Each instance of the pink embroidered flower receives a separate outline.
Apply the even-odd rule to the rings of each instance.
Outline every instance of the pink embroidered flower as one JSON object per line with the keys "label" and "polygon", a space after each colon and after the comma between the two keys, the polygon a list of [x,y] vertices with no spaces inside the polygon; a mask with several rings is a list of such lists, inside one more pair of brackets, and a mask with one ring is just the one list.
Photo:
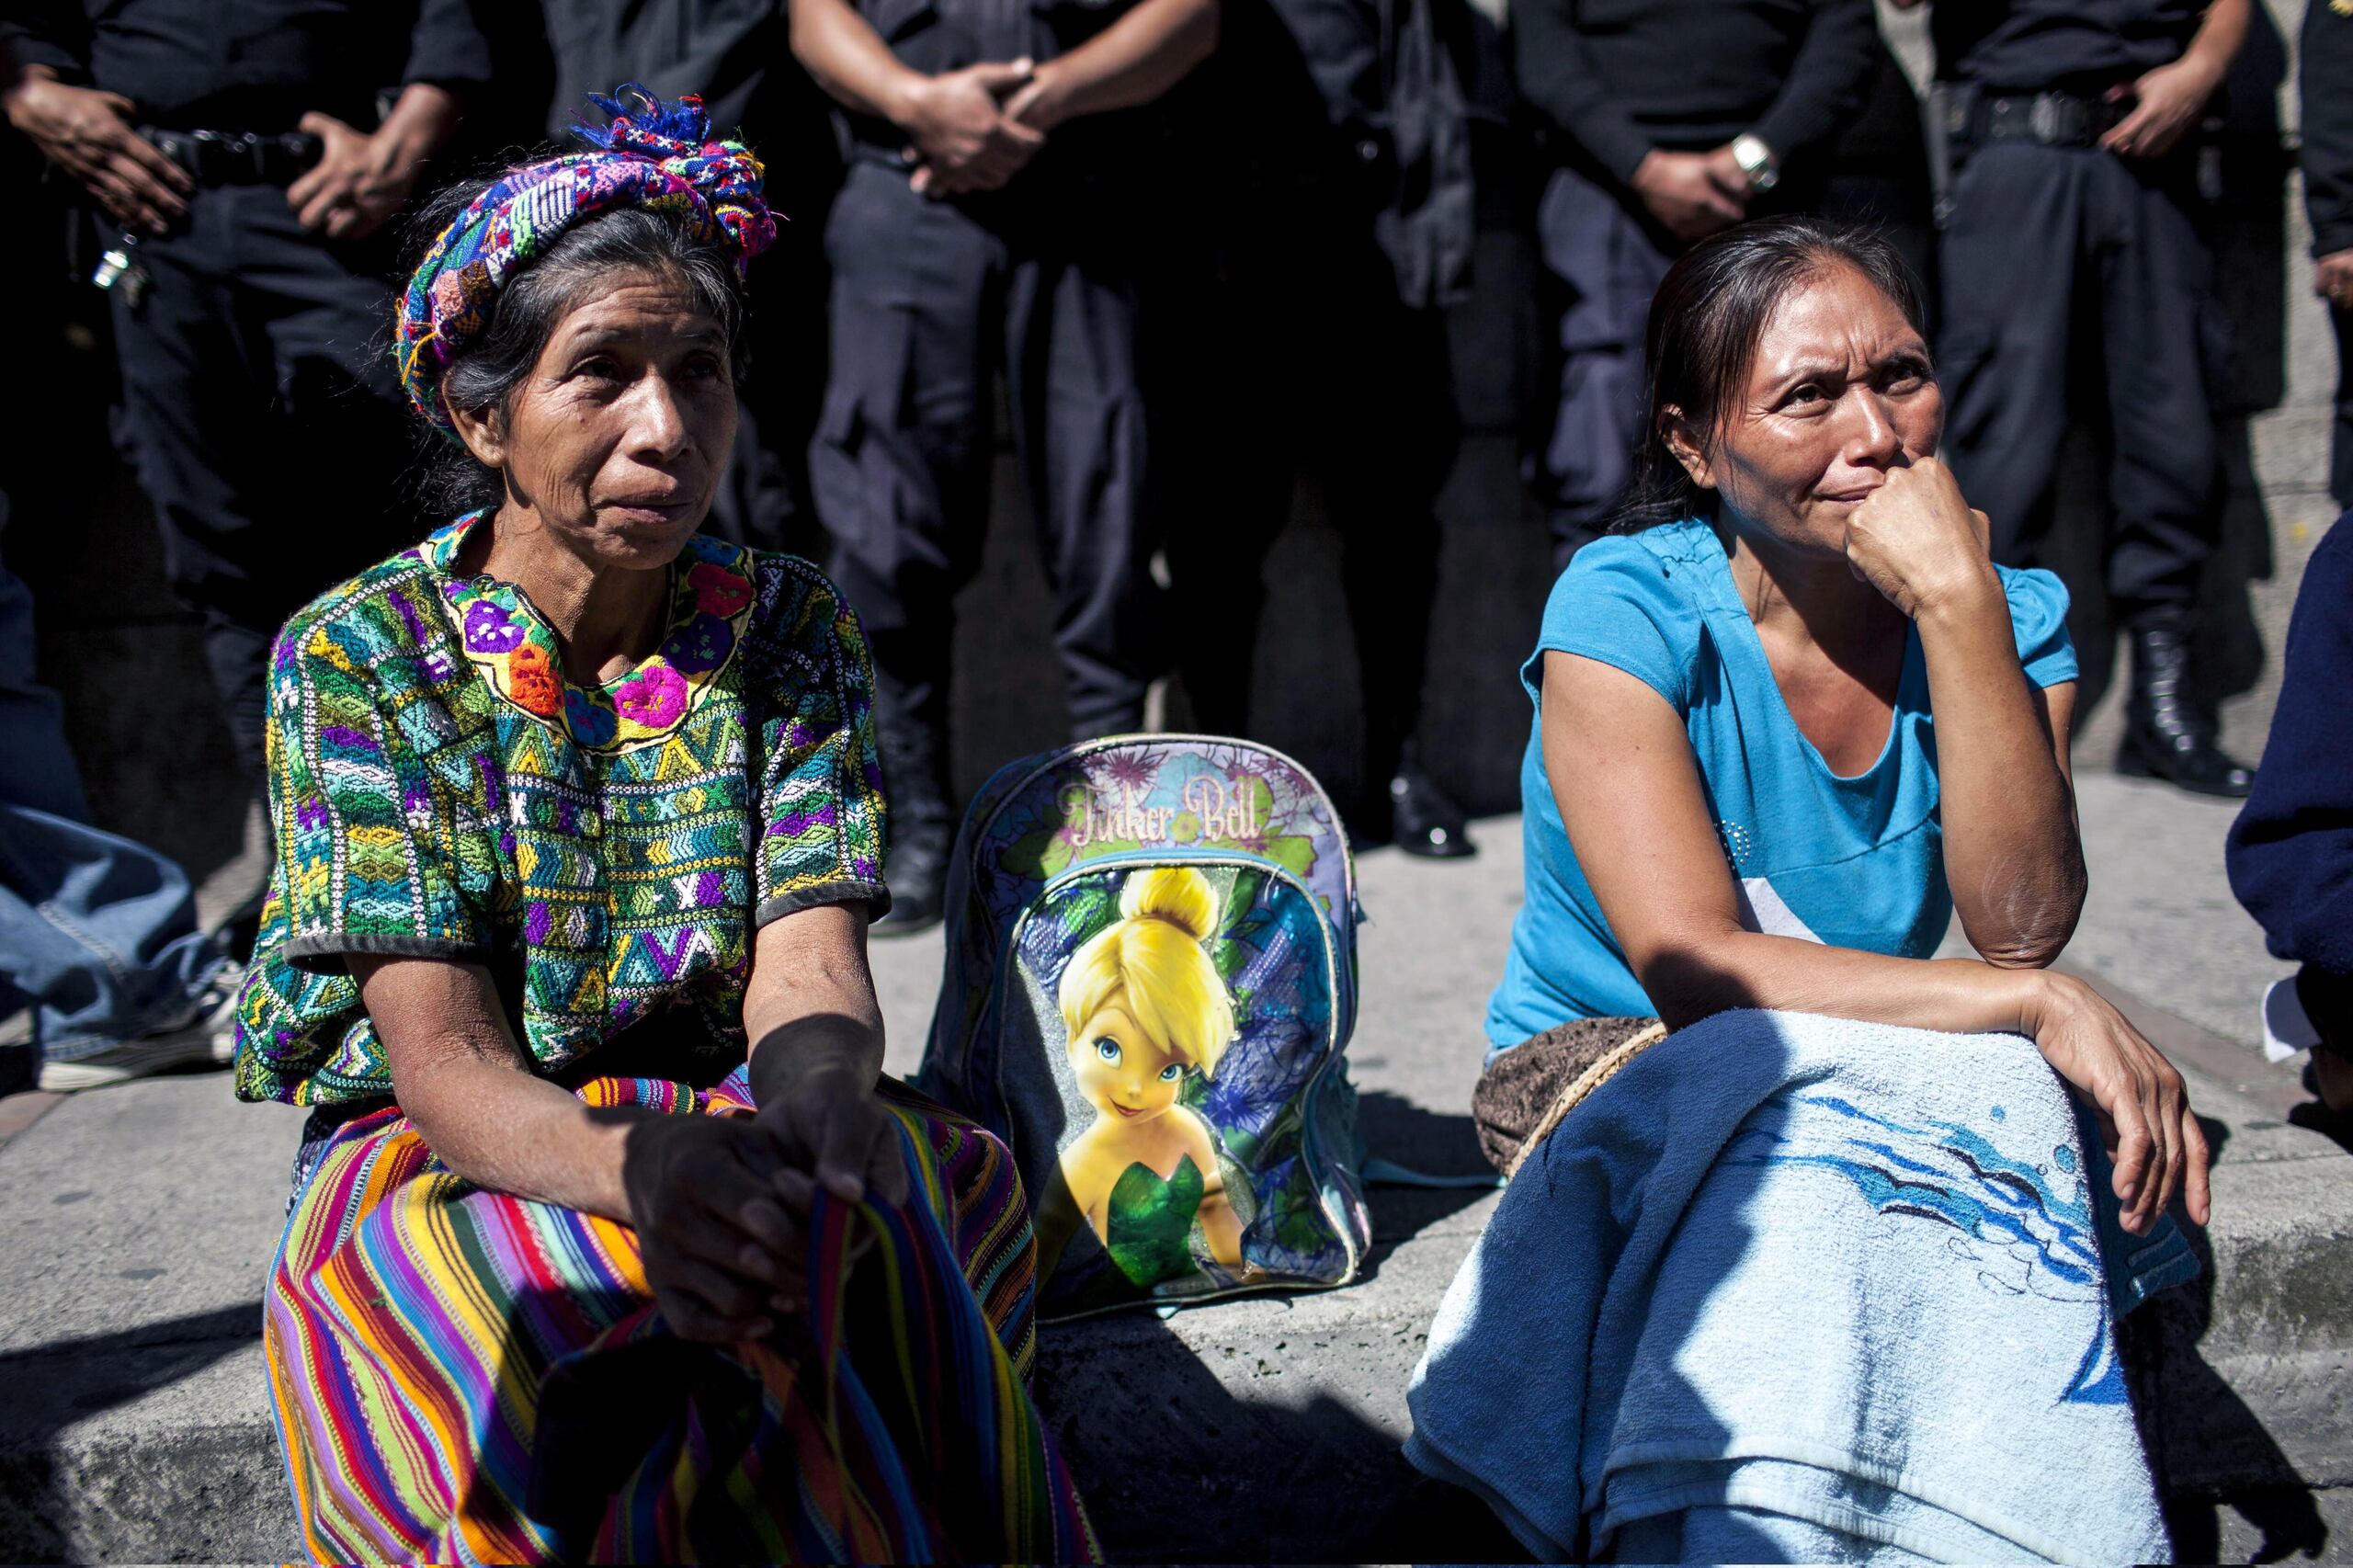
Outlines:
{"label": "pink embroidered flower", "polygon": [[616,691],[616,707],[621,716],[646,729],[663,729],[676,722],[684,712],[687,695],[686,682],[665,661],[657,659],[646,665],[624,682]]}
{"label": "pink embroidered flower", "polygon": [[509,694],[519,706],[544,718],[554,715],[562,708],[562,687],[543,649],[526,642],[508,653],[506,665]]}
{"label": "pink embroidered flower", "polygon": [[688,584],[697,591],[699,610],[725,619],[732,617],[750,601],[753,585],[747,577],[715,562],[703,562],[696,564],[688,574]]}

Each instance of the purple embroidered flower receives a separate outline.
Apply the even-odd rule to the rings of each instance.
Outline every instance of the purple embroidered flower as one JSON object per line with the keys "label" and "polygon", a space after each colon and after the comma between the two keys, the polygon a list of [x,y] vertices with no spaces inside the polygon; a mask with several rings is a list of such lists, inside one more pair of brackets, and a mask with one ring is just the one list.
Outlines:
{"label": "purple embroidered flower", "polygon": [[709,613],[699,613],[664,642],[663,655],[676,669],[686,674],[697,674],[714,669],[724,662],[733,642],[733,633],[725,621]]}
{"label": "purple embroidered flower", "polygon": [[624,682],[616,693],[616,706],[620,716],[647,729],[663,729],[676,722],[685,711],[687,690],[684,680],[666,662],[658,659],[646,665]]}
{"label": "purple embroidered flower", "polygon": [[588,746],[600,746],[609,744],[617,732],[618,717],[610,707],[591,698],[575,688],[567,687],[564,694],[564,712],[568,727],[576,740]]}
{"label": "purple embroidered flower", "polygon": [[524,641],[525,631],[504,607],[488,598],[476,598],[467,606],[463,625],[465,645],[471,653],[501,653],[512,651]]}

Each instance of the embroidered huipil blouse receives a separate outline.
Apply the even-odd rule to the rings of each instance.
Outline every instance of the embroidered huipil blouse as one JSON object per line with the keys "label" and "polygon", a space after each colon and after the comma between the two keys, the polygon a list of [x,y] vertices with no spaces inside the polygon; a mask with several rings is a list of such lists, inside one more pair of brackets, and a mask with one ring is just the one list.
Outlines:
{"label": "embroidered huipil blouse", "polygon": [[742,1004],[754,930],[818,903],[882,907],[883,807],[866,651],[854,614],[806,562],[694,536],[671,569],[671,612],[656,651],[635,668],[595,688],[567,683],[552,631],[515,586],[454,570],[476,513],[323,597],[292,618],[276,642],[269,676],[268,785],[278,854],[239,1012],[236,1085],[241,1097],[326,1105],[390,1096],[390,1067],[344,961],[348,953],[434,956],[488,965],[538,1071],[559,1072],[625,1031],[656,1045],[667,1073],[713,1083],[745,1056]]}

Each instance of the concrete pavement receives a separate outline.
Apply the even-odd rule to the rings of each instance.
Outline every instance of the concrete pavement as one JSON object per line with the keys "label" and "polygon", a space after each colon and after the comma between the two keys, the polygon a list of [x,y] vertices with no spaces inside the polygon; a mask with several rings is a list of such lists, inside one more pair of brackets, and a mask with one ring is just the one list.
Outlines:
{"label": "concrete pavement", "polygon": [[[300,1112],[235,1104],[217,1073],[132,1085],[58,1102],[0,1149],[0,1560],[262,1560],[298,1556],[256,1340],[260,1288],[277,1239]],[[2265,1064],[2251,1044],[2255,996],[2279,966],[2221,886],[2219,840],[2230,809],[2096,773],[2080,786],[2095,892],[2070,960],[2130,992],[2190,1076],[2195,1101],[2222,1135],[2210,1285],[2169,1301],[2137,1349],[2143,1396],[2186,1557],[2245,1559],[2261,1550],[2353,1562],[2353,1158],[2284,1114],[2300,1096],[2292,1069]],[[1047,1330],[1040,1399],[1067,1442],[1108,1546],[1129,1559],[1387,1561],[1513,1555],[1512,1544],[1460,1495],[1419,1483],[1397,1457],[1404,1383],[1438,1297],[1494,1201],[1492,1194],[1377,1190],[1376,1246],[1365,1281],[1342,1292],[1209,1305],[1165,1321],[1136,1314]],[[1349,1054],[1374,1152],[1433,1172],[1479,1170],[1467,1109],[1482,1046],[1478,1020],[1519,892],[1517,820],[1481,824],[1479,860],[1433,866],[1379,852],[1364,859],[1363,1016]],[[919,1056],[943,949],[937,934],[874,945],[894,1069],[910,1071]],[[0,1100],[0,1137],[27,1106]]]}

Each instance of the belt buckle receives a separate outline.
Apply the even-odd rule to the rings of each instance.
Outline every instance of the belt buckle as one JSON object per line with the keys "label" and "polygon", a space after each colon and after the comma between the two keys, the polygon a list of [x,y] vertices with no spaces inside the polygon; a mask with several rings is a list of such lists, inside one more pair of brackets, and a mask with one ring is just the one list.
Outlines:
{"label": "belt buckle", "polygon": [[2029,126],[2035,141],[2046,145],[2057,145],[2068,137],[2063,122],[2064,103],[2053,94],[2038,94],[2032,100],[2029,110]]}

